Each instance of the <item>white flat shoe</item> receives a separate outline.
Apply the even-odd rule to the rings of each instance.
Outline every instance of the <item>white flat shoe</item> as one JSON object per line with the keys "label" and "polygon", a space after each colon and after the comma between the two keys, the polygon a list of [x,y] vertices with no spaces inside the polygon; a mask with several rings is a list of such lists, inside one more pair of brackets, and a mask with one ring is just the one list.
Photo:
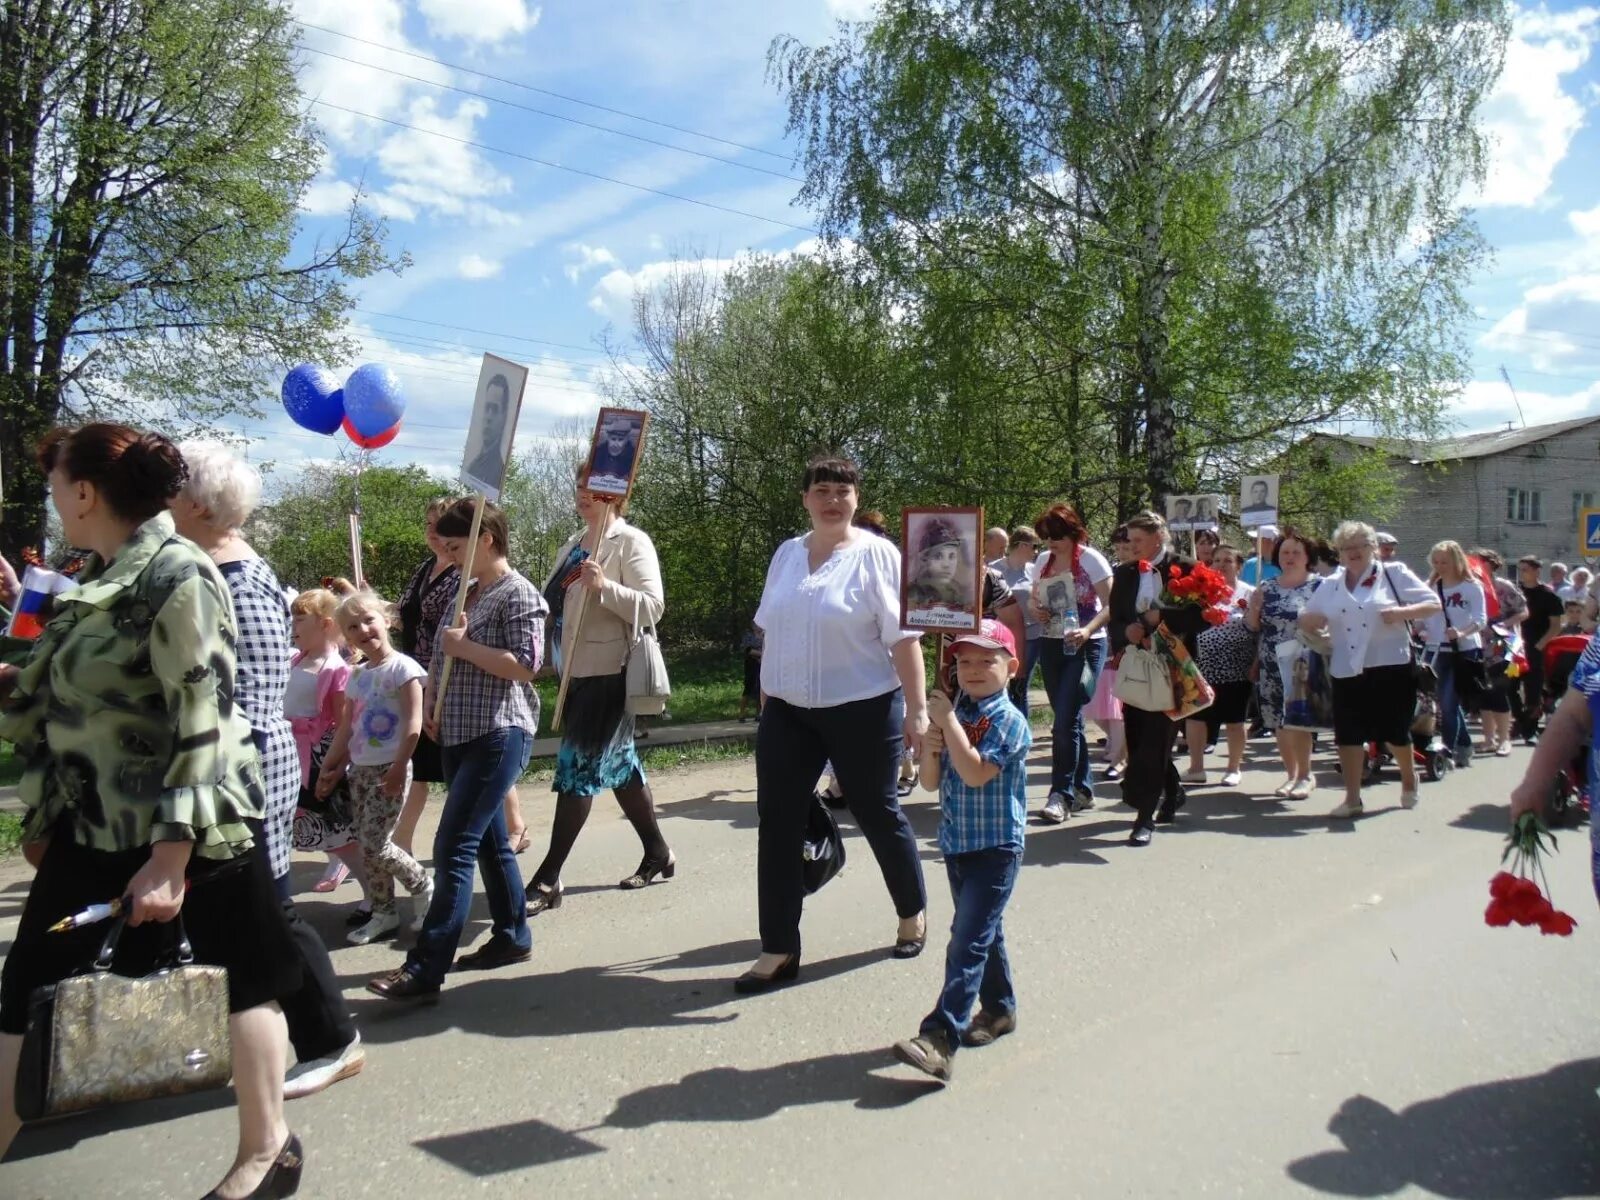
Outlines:
{"label": "white flat shoe", "polygon": [[1341,804],[1327,814],[1330,819],[1349,819],[1362,815],[1364,811],[1364,805],[1359,801],[1352,803],[1347,801]]}
{"label": "white flat shoe", "polygon": [[1180,781],[1187,784],[1205,784],[1207,780],[1206,770],[1202,769],[1188,769],[1181,773],[1180,777]]}
{"label": "white flat shoe", "polygon": [[1242,776],[1240,771],[1228,771],[1221,777],[1221,785],[1225,787],[1238,787],[1242,781]]}
{"label": "white flat shoe", "polygon": [[1298,799],[1304,799],[1310,796],[1315,787],[1314,781],[1309,777],[1295,781],[1286,794],[1287,798]]}
{"label": "white flat shoe", "polygon": [[1273,795],[1279,797],[1284,797],[1288,796],[1295,785],[1297,781],[1293,779],[1287,778],[1274,790]]}
{"label": "white flat shoe", "polygon": [[1414,809],[1418,806],[1420,797],[1417,791],[1413,790],[1411,791],[1402,791],[1400,802],[1403,809]]}

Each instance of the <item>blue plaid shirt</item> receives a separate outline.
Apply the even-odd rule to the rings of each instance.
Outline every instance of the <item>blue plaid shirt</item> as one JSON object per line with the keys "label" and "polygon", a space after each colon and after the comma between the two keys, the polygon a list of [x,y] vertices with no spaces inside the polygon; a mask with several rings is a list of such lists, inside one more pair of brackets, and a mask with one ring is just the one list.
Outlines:
{"label": "blue plaid shirt", "polygon": [[1000,774],[979,789],[966,784],[951,764],[948,750],[941,753],[941,793],[942,817],[939,833],[940,848],[946,856],[993,848],[1022,849],[1026,818],[1026,757],[1032,743],[1030,724],[1003,690],[979,702],[962,693],[955,706],[955,715],[982,760],[1000,767]]}

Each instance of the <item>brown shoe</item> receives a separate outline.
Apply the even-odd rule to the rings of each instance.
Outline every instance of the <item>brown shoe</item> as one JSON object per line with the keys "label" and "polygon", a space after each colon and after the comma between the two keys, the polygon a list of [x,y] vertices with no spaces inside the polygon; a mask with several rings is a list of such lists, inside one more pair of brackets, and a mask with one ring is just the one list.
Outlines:
{"label": "brown shoe", "polygon": [[892,1051],[900,1061],[944,1082],[951,1078],[953,1049],[942,1031],[935,1031],[895,1043]]}
{"label": "brown shoe", "polygon": [[367,985],[368,991],[390,1000],[433,1004],[439,1001],[440,985],[425,983],[418,974],[402,967],[383,976],[370,980]]}
{"label": "brown shoe", "polygon": [[975,1047],[988,1045],[998,1038],[1014,1031],[1016,1027],[1016,1017],[1014,1012],[1004,1012],[993,1014],[986,1010],[980,1010],[973,1018],[962,1040],[964,1045]]}

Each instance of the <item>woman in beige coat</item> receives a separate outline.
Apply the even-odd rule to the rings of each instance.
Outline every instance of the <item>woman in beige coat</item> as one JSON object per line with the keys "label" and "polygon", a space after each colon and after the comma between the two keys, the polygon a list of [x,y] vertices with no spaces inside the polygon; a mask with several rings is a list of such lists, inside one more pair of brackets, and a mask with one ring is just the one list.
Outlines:
{"label": "woman in beige coat", "polygon": [[[673,878],[677,863],[658,826],[652,797],[635,745],[634,717],[627,710],[624,666],[636,623],[654,625],[665,609],[658,554],[648,536],[615,513],[614,499],[578,488],[576,507],[586,526],[557,553],[557,565],[543,588],[553,616],[548,625],[556,670],[570,675],[554,784],[558,797],[549,850],[526,890],[529,916],[561,906],[561,871],[590,812],[595,794],[610,788],[641,839],[644,856],[637,870],[618,885],[625,889],[644,888],[656,877]],[[582,604],[581,631],[575,615]],[[598,552],[589,556],[598,534]]]}

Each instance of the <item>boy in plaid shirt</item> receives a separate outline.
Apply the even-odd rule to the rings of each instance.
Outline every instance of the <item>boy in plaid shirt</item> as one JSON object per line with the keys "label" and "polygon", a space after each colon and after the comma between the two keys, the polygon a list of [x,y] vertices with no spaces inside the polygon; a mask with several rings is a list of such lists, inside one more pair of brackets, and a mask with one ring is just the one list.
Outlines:
{"label": "boy in plaid shirt", "polygon": [[[916,1037],[895,1044],[894,1053],[902,1061],[941,1080],[948,1080],[957,1045],[985,1045],[1016,1028],[1015,1000],[1001,920],[1021,866],[1026,815],[1026,755],[1032,744],[1029,722],[1008,698],[1007,685],[1019,668],[1012,631],[996,620],[984,619],[978,632],[953,639],[958,700],[935,691],[928,699],[930,725],[919,769],[922,787],[941,792],[942,817],[939,835],[955,905],[943,990]],[[974,1000],[981,1000],[981,1010],[969,1020]]]}

